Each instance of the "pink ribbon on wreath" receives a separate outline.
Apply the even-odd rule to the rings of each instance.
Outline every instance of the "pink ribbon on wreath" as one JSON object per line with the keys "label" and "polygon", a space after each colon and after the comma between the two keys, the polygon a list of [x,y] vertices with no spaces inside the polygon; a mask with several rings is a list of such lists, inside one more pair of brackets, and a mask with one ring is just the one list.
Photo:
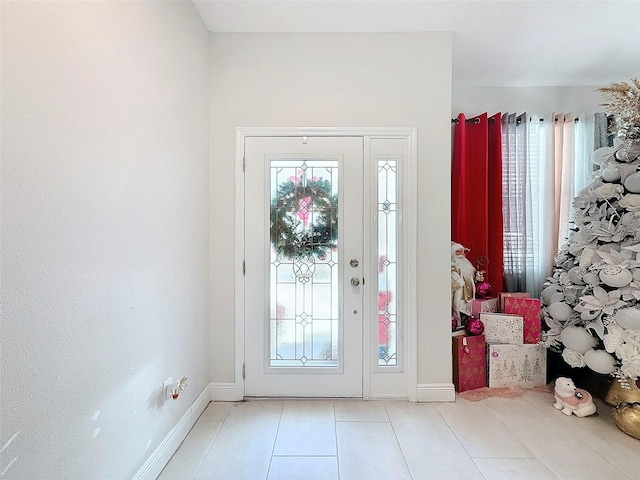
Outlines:
{"label": "pink ribbon on wreath", "polygon": [[304,228],[308,223],[308,219],[310,214],[311,200],[311,196],[308,196],[298,200],[298,208],[297,213],[298,217],[302,220]]}
{"label": "pink ribbon on wreath", "polygon": [[[302,221],[304,227],[308,226],[311,207],[312,205],[311,196],[307,196],[298,200],[297,211],[297,215]],[[287,179],[293,182],[296,186],[301,184],[303,175],[303,171],[299,168],[296,176],[292,176]],[[314,176],[311,180],[316,181],[317,177]]]}

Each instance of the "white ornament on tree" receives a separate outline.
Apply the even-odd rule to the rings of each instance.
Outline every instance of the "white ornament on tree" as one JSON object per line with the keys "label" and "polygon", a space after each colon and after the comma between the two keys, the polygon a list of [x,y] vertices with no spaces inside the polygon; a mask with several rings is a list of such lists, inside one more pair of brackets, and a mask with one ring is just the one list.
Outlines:
{"label": "white ornament on tree", "polygon": [[594,350],[596,349],[587,351],[584,355],[585,364],[592,370],[601,374],[611,374],[615,369],[615,358],[610,354],[603,350]]}
{"label": "white ornament on tree", "polygon": [[640,330],[640,309],[631,307],[625,307],[627,308],[622,308],[615,313],[615,320],[618,325],[623,328],[627,329],[636,330]]}
{"label": "white ornament on tree", "polygon": [[590,335],[585,328],[574,326],[563,328],[560,338],[565,347],[570,349],[583,355],[597,344],[597,339]]}

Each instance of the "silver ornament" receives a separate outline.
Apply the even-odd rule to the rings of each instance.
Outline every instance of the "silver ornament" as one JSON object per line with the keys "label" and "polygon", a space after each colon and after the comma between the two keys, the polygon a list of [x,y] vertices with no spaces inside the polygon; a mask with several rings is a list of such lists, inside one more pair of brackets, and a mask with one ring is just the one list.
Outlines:
{"label": "silver ornament", "polygon": [[625,162],[630,162],[636,159],[640,154],[640,143],[636,142],[625,142],[622,147],[617,150],[614,155],[617,160]]}

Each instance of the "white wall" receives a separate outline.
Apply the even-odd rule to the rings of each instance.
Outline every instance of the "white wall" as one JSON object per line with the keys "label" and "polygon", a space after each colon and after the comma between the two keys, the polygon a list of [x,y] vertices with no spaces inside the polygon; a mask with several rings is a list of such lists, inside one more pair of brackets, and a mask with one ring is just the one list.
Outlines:
{"label": "white wall", "polygon": [[461,112],[468,116],[473,116],[486,112],[490,115],[500,112],[520,113],[525,112],[548,118],[554,113],[580,113],[591,114],[604,111],[604,107],[599,105],[604,102],[602,95],[597,92],[597,86],[589,87],[574,86],[566,87],[561,86],[539,87],[486,87],[454,86],[452,97],[452,117],[454,118]]}
{"label": "white wall", "polygon": [[[9,479],[130,479],[209,383],[208,366],[208,34],[191,2],[2,2],[2,109],[1,222],[2,231],[1,414],[0,449],[13,439],[0,454],[0,471]],[[159,406],[161,384],[167,377],[189,375],[189,386],[179,400]]]}
{"label": "white wall", "polygon": [[359,34],[271,34],[213,33],[212,38],[212,54],[211,153],[211,294],[212,302],[211,369],[213,382],[234,382],[234,311],[234,257],[234,182],[235,128],[241,126],[383,126],[418,127],[418,181],[419,185],[418,240],[418,313],[419,383],[451,383],[450,302],[449,278],[450,262],[450,179],[451,37],[449,33]]}

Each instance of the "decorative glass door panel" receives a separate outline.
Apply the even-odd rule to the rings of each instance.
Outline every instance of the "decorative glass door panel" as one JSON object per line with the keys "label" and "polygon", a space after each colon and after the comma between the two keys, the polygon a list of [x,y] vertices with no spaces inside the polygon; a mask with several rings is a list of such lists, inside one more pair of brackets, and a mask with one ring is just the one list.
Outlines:
{"label": "decorative glass door panel", "polygon": [[339,286],[339,257],[338,198],[339,166],[337,160],[287,159],[271,159],[270,164],[270,343],[270,367],[338,367],[338,349],[340,329]]}
{"label": "decorative glass door panel", "polygon": [[378,159],[377,181],[378,187],[378,297],[378,366],[397,366],[398,362],[397,353],[398,324],[397,319],[397,269],[398,263],[397,240],[397,212],[398,208],[397,191],[397,159],[392,158]]}
{"label": "decorative glass door panel", "polygon": [[[362,275],[364,271],[363,246],[363,138],[354,137],[246,137],[245,142],[245,260],[245,395],[250,396],[339,396],[362,397],[363,297]],[[349,259],[358,259],[357,266],[351,267]]]}

